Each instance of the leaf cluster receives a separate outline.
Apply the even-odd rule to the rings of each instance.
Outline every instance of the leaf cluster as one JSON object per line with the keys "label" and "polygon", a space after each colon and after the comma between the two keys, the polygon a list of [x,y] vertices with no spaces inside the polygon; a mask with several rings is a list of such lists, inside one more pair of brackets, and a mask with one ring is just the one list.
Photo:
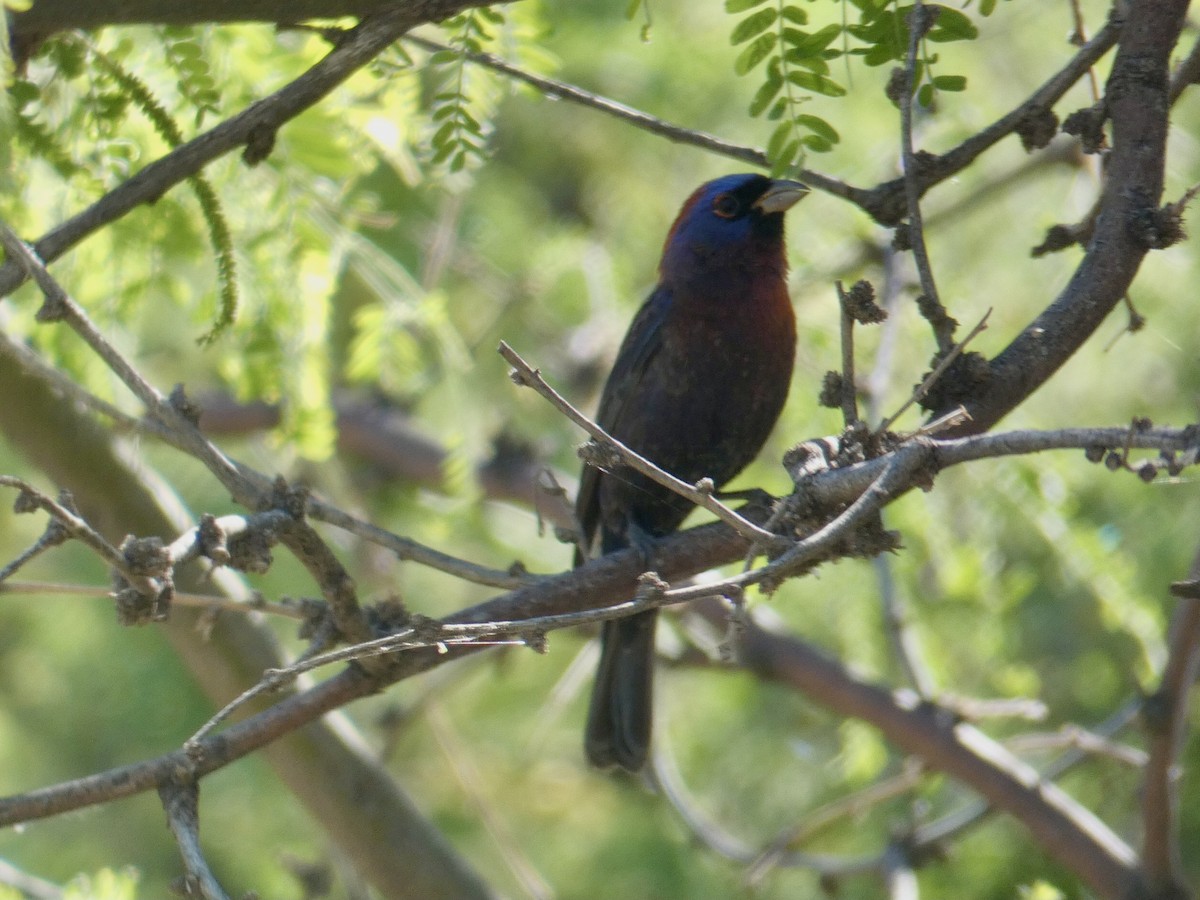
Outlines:
{"label": "leaf cluster", "polygon": [[183,27],[165,27],[161,32],[165,62],[178,75],[177,86],[180,95],[195,108],[194,126],[201,126],[206,116],[219,113],[220,94],[208,59],[205,54],[205,43],[196,29]]}
{"label": "leaf cluster", "polygon": [[440,74],[441,87],[433,97],[431,114],[435,129],[431,137],[433,165],[444,165],[453,173],[483,162],[493,125],[492,121],[495,111],[495,90],[488,90],[490,78],[470,68],[467,55],[485,52],[496,39],[497,31],[506,21],[502,12],[492,7],[479,7],[456,16],[444,23],[454,49],[433,54],[429,62]]}
{"label": "leaf cluster", "polygon": [[[731,44],[742,47],[733,68],[743,78],[762,67],[761,80],[749,105],[749,115],[777,122],[766,148],[774,173],[781,174],[802,165],[806,152],[829,152],[841,139],[835,127],[823,117],[799,110],[816,95],[837,99],[846,95],[846,87],[831,74],[830,61],[841,58],[847,61],[846,74],[850,74],[849,59],[857,56],[869,68],[904,61],[909,37],[908,22],[914,6],[897,4],[894,0],[839,0],[841,19],[822,25],[811,23],[813,2],[802,5],[775,0],[725,0],[726,12],[741,16],[730,33]],[[936,16],[932,27],[924,36],[912,86],[922,104],[931,105],[936,90],[960,91],[966,88],[965,76],[932,73],[938,56],[928,51],[927,44],[975,40],[979,29],[963,11],[943,6],[932,6]],[[994,0],[980,5],[981,16],[994,10]]]}

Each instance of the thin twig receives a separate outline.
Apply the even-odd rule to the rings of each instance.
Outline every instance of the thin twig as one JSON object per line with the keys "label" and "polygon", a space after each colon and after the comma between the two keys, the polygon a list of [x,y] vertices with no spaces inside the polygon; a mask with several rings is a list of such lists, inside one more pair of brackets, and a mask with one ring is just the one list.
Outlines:
{"label": "thin twig", "polygon": [[[1088,41],[1080,0],[1070,0],[1069,4],[1072,14],[1073,30],[1070,41],[1077,46],[1085,45]],[[1096,104],[1100,99],[1100,88],[1094,69],[1089,68],[1087,74],[1092,101]]]}
{"label": "thin twig", "polygon": [[[310,616],[305,610],[289,602],[273,602],[262,599],[240,601],[217,595],[196,594],[185,592],[174,592],[171,599],[173,605],[197,608],[219,612],[229,612],[241,614],[264,613],[303,621]],[[102,597],[111,597],[111,587],[106,587],[56,582],[20,582],[6,581],[0,584],[0,594]]]}
{"label": "thin twig", "polygon": [[[501,813],[496,801],[489,796],[483,779],[468,750],[468,745],[457,732],[449,715],[440,703],[430,703],[423,718],[432,731],[460,786],[496,845],[505,864],[530,900],[549,900],[555,896],[555,892],[542,876],[528,856],[514,833],[511,825]],[[470,744],[477,754],[481,749],[478,744]]]}
{"label": "thin twig", "polygon": [[531,366],[505,342],[501,342],[499,349],[501,356],[514,367],[514,379],[518,384],[532,388],[575,424],[587,432],[593,439],[615,451],[626,465],[716,516],[748,540],[769,549],[791,545],[787,540],[756,525],[715,498],[710,480],[707,487],[703,487],[703,482],[693,485],[675,477],[610,435],[592,420],[585,416],[549,385],[538,370]]}
{"label": "thin twig", "polygon": [[908,17],[908,44],[903,74],[904,84],[895,96],[900,105],[902,166],[908,217],[907,242],[913,253],[918,272],[923,298],[918,304],[933,328],[939,351],[948,354],[953,342],[953,319],[949,318],[939,298],[925,241],[920,205],[922,191],[917,178],[917,162],[913,145],[913,106],[916,84],[917,57],[920,44],[934,20],[935,14],[924,6],[923,0],[915,0]]}
{"label": "thin twig", "polygon": [[859,420],[857,409],[857,391],[855,369],[853,336],[855,320],[848,308],[848,299],[841,280],[835,283],[840,308],[840,334],[842,369],[841,403],[844,425],[848,429]]}
{"label": "thin twig", "polygon": [[[571,102],[609,115],[634,126],[672,141],[683,143],[761,168],[768,168],[770,164],[765,152],[759,149],[732,143],[702,131],[682,127],[621,103],[567,83],[531,72],[491,54],[483,53],[464,53],[464,57],[471,62],[533,87],[546,96]],[[460,52],[450,46],[417,34],[406,34],[403,40],[430,52]],[[807,170],[799,177],[812,181],[812,185],[824,189]]]}
{"label": "thin twig", "polygon": [[80,307],[49,272],[40,258],[4,223],[0,221],[0,240],[10,260],[15,260],[37,284],[46,300],[38,316],[41,321],[65,321],[91,348],[109,368],[164,426],[175,431],[185,443],[187,452],[203,463],[225,486],[240,495],[259,494],[260,486],[250,484],[241,472],[223,453],[204,437],[186,414],[154,388],[137,370],[99,331]]}
{"label": "thin twig", "polygon": [[[1019,129],[1032,113],[1049,109],[1115,45],[1120,30],[1117,24],[1110,20],[1077,54],[1018,106],[935,160],[935,164],[916,176],[921,193],[959,173],[992,146]],[[762,168],[769,168],[764,150],[734,144],[696,130],[684,128],[570,84],[537,75],[489,54],[466,54],[468,60],[530,85],[547,95],[588,107],[670,140],[691,145]],[[895,208],[895,193],[903,186],[891,181],[870,189],[851,186],[841,180],[804,168],[797,176],[814,188],[849,201],[885,224],[894,224],[904,213]],[[448,49],[445,45],[424,37],[408,34],[405,39],[432,52]]]}
{"label": "thin twig", "polygon": [[124,555],[110,543],[85,520],[63,505],[38,490],[22,479],[12,476],[0,475],[0,486],[14,488],[20,491],[22,496],[31,506],[43,509],[66,533],[97,553],[105,563],[118,572],[130,583],[149,596],[156,597],[164,587],[156,581],[132,571]]}
{"label": "thin twig", "polygon": [[858,819],[874,808],[913,791],[926,773],[919,760],[911,759],[905,760],[901,773],[880,780],[864,788],[838,798],[827,804],[805,813],[802,821],[777,835],[752,863],[744,876],[744,880],[751,888],[761,883],[771,871],[781,867],[793,867],[793,853],[795,848],[811,840],[823,831],[844,819],[851,818]]}
{"label": "thin twig", "polygon": [[471,623],[444,622],[421,617],[418,623],[389,635],[326,652],[307,655],[288,666],[266,670],[260,681],[229,702],[185,742],[185,746],[196,746],[234,712],[255,698],[279,689],[307,672],[336,663],[367,660],[412,650],[435,649],[444,654],[449,647],[482,646],[527,646],[539,650],[543,649],[545,632],[602,622],[680,601],[661,583],[648,579],[645,588],[629,601],[595,609],[533,617],[518,620]]}
{"label": "thin twig", "polygon": [[1004,740],[1005,746],[1012,751],[1021,753],[1068,748],[1077,749],[1088,756],[1111,759],[1140,771],[1147,763],[1148,756],[1145,751],[1127,744],[1119,743],[1111,738],[1069,723],[1053,733],[1021,734]]}
{"label": "thin twig", "polygon": [[[684,781],[672,754],[659,741],[652,755],[653,775],[656,783],[683,823],[695,837],[711,850],[733,861],[752,866],[761,858],[762,852],[730,833],[701,811]],[[810,869],[826,877],[838,877],[882,871],[882,858],[877,856],[842,857],[825,854],[813,854],[794,851],[789,853],[785,864],[789,867]]]}
{"label": "thin twig", "polygon": [[905,679],[922,698],[931,698],[937,695],[936,683],[931,669],[922,658],[917,637],[909,623],[907,605],[901,595],[894,579],[891,558],[884,553],[871,560],[877,581],[883,617],[883,625],[895,658]]}
{"label": "thin twig", "polygon": [[975,337],[985,330],[992,310],[989,308],[980,320],[962,341],[956,343],[895,413],[882,422],[876,432],[881,434],[887,431],[909,407],[923,399],[932,387]]}
{"label": "thin twig", "polygon": [[528,574],[518,564],[506,570],[490,568],[440,551],[409,538],[397,535],[345,512],[341,509],[316,498],[309,498],[306,511],[310,517],[346,531],[392,552],[399,560],[413,562],[469,582],[505,589],[512,589],[531,583],[539,576]]}

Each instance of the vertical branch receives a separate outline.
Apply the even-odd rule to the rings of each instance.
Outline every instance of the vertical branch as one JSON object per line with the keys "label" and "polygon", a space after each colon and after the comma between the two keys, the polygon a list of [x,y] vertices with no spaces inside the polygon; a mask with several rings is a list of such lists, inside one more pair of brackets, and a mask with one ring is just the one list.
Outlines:
{"label": "vertical branch", "polygon": [[935,696],[936,686],[932,673],[923,660],[916,636],[909,624],[907,605],[901,597],[895,583],[891,561],[887,555],[881,553],[871,561],[876,574],[884,621],[885,631],[894,655],[908,682],[921,697],[927,699]]}
{"label": "vertical branch", "polygon": [[198,788],[194,781],[188,780],[166,782],[159,787],[159,795],[168,819],[168,824],[182,855],[186,871],[185,880],[181,893],[185,896],[197,896],[207,900],[230,900],[213,874],[200,848],[199,837]]}
{"label": "vertical branch", "polygon": [[904,183],[908,217],[907,242],[914,255],[922,292],[917,304],[922,315],[931,323],[941,356],[949,353],[953,346],[953,333],[957,324],[946,312],[939,298],[925,242],[920,202],[921,190],[918,169],[919,163],[913,148],[913,100],[915,95],[917,58],[920,42],[936,20],[936,11],[925,6],[921,0],[916,0],[908,19],[908,45],[904,69],[899,73],[903,84],[897,85],[894,77],[889,90],[891,97],[899,103],[901,116],[901,143]]}
{"label": "vertical branch", "polygon": [[1192,580],[1173,584],[1170,592],[1181,599],[1172,624],[1168,659],[1159,689],[1147,698],[1142,709],[1143,722],[1148,733],[1148,754],[1142,798],[1143,838],[1142,863],[1144,875],[1155,896],[1188,897],[1179,844],[1178,821],[1178,757],[1186,734],[1189,710],[1188,695],[1200,669],[1200,580],[1194,580],[1200,572],[1200,552],[1192,568]]}
{"label": "vertical branch", "polygon": [[836,286],[840,309],[840,329],[842,368],[840,399],[845,428],[849,428],[859,421],[857,406],[857,393],[854,357],[853,334],[855,320],[849,308],[849,300],[841,282],[837,281]]}

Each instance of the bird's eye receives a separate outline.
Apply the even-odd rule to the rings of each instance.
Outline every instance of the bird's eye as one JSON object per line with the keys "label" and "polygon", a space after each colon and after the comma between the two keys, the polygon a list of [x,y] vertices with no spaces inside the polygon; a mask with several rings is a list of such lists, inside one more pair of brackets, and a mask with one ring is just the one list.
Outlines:
{"label": "bird's eye", "polygon": [[722,193],[715,198],[713,202],[713,210],[715,214],[723,218],[729,219],[734,218],[740,213],[740,204],[736,197],[728,193]]}

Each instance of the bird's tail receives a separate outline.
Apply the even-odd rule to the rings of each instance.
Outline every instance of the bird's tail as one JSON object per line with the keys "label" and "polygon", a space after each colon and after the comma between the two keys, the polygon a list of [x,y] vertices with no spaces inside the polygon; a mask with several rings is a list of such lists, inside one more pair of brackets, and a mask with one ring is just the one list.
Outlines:
{"label": "bird's tail", "polygon": [[629,617],[604,623],[602,635],[602,654],[593,688],[585,735],[585,750],[591,763],[602,768],[618,766],[632,772],[640,771],[646,760],[651,740],[654,655],[654,639],[657,610],[652,609]]}

